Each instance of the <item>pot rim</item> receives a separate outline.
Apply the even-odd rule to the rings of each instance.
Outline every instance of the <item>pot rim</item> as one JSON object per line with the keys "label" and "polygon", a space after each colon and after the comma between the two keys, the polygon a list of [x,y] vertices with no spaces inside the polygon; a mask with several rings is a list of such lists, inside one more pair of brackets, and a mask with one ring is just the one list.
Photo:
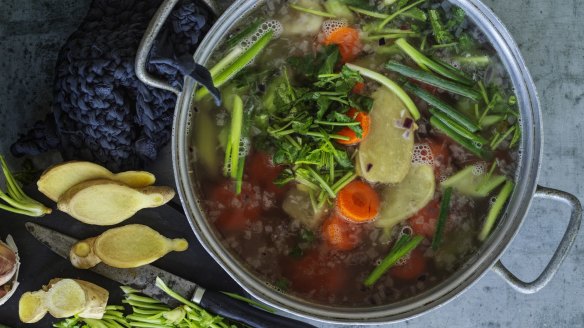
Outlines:
{"label": "pot rim", "polygon": [[[479,26],[496,50],[510,77],[517,96],[521,115],[522,136],[521,145],[522,154],[516,173],[516,187],[502,217],[488,239],[479,250],[448,279],[416,296],[389,305],[370,307],[334,307],[311,303],[301,299],[280,293],[268,286],[247,269],[239,265],[239,260],[220,242],[220,238],[207,222],[197,200],[196,187],[191,178],[193,170],[189,156],[189,125],[192,93],[195,87],[194,81],[188,76],[185,80],[185,87],[178,100],[173,125],[172,150],[173,167],[179,195],[186,215],[195,234],[205,249],[234,280],[251,295],[280,310],[306,318],[330,323],[373,324],[396,322],[412,318],[444,305],[469,288],[492,267],[512,241],[522,224],[536,189],[542,153],[543,135],[540,107],[534,83],[517,46],[510,34],[493,12],[479,0],[447,0],[464,9],[469,17]],[[195,62],[205,63],[233,24],[256,6],[265,1],[238,0],[223,14],[204,39],[194,56]]]}

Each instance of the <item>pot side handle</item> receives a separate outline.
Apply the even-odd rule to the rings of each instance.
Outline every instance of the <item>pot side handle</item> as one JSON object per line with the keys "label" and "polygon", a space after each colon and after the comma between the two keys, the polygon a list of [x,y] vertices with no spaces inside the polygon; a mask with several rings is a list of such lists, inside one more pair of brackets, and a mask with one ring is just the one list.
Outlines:
{"label": "pot side handle", "polygon": [[578,198],[571,194],[561,191],[549,188],[538,186],[535,195],[536,198],[548,199],[563,203],[571,208],[571,214],[569,223],[556,251],[548,264],[539,276],[534,280],[530,282],[526,282],[520,279],[516,276],[499,260],[492,269],[495,272],[505,280],[511,287],[520,292],[526,294],[536,293],[548,284],[558,270],[567,255],[575,240],[579,230],[582,216],[582,206]]}
{"label": "pot side handle", "polygon": [[[152,87],[169,91],[179,95],[181,91],[163,80],[152,76],[148,72],[146,67],[151,49],[156,38],[161,29],[172,10],[179,1],[180,0],[164,0],[152,18],[142,38],[137,51],[135,61],[135,71],[138,78],[143,83]],[[214,0],[202,0],[212,11],[218,18],[221,12]]]}

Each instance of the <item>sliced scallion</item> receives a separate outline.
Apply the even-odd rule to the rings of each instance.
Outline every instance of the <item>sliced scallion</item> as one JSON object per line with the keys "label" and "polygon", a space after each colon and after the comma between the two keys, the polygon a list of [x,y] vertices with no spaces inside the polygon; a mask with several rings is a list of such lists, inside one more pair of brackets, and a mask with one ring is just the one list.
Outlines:
{"label": "sliced scallion", "polygon": [[411,68],[395,61],[389,61],[385,67],[390,70],[398,73],[404,76],[436,87],[471,99],[475,101],[482,100],[481,93],[465,85],[438,77],[431,73]]}
{"label": "sliced scallion", "polygon": [[486,219],[482,229],[478,237],[479,240],[483,241],[487,238],[491,231],[499,215],[510,196],[514,188],[514,183],[508,179],[505,184],[497,196],[495,201],[492,205],[489,211]]}
{"label": "sliced scallion", "polygon": [[358,71],[362,75],[371,79],[372,79],[381,84],[397,95],[404,104],[414,119],[414,120],[418,120],[420,117],[420,113],[417,107],[413,101],[407,93],[396,83],[390,79],[386,77],[381,74],[363,67],[352,64],[347,63],[346,66],[353,70]]}
{"label": "sliced scallion", "polygon": [[446,188],[443,195],[440,206],[439,214],[436,226],[436,230],[432,242],[432,249],[435,250],[439,247],[443,237],[445,224],[449,213],[450,201],[452,193],[452,188]]}
{"label": "sliced scallion", "polygon": [[472,132],[476,132],[480,130],[479,126],[448,104],[437,97],[417,86],[409,83],[404,84],[404,89],[412,93],[429,104],[442,112],[467,129]]}
{"label": "sliced scallion", "polygon": [[416,236],[412,237],[408,235],[404,235],[396,244],[390,251],[389,253],[364,281],[364,285],[369,287],[375,284],[381,277],[385,273],[400,259],[411,252],[411,251],[417,247],[424,238],[421,236]]}
{"label": "sliced scallion", "polygon": [[435,128],[441,131],[456,142],[474,154],[481,158],[486,157],[486,153],[483,149],[473,142],[460,135],[451,129],[435,117],[430,117],[430,124]]}
{"label": "sliced scallion", "polygon": [[[271,40],[274,34],[274,30],[270,30],[263,35],[252,45],[230,64],[219,72],[217,74],[213,79],[214,85],[218,88],[230,80],[253,60],[267,45]],[[195,101],[200,101],[210,92],[205,88],[201,88],[195,92]]]}
{"label": "sliced scallion", "polygon": [[486,139],[479,135],[473,133],[452,119],[442,112],[434,108],[430,108],[430,113],[444,124],[457,133],[462,136],[478,144],[485,145],[489,142]]}

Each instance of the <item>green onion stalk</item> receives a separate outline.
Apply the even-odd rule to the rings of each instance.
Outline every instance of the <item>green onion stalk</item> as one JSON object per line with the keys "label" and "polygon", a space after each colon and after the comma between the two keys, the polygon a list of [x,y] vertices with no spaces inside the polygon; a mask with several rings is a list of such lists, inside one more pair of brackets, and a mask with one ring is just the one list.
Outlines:
{"label": "green onion stalk", "polygon": [[19,214],[35,217],[40,217],[52,212],[51,208],[49,208],[25,194],[21,187],[14,177],[8,167],[4,157],[0,155],[0,161],[5,179],[6,192],[0,189],[0,199],[6,203],[0,203],[0,209]]}

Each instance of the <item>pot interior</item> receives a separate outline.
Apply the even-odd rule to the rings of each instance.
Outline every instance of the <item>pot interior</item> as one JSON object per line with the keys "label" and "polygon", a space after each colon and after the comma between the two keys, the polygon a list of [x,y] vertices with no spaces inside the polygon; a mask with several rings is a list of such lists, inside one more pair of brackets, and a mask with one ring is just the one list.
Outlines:
{"label": "pot interior", "polygon": [[[491,235],[474,255],[469,258],[453,275],[436,286],[413,297],[383,306],[351,307],[341,308],[314,303],[282,293],[270,286],[240,263],[240,259],[229,251],[221,242],[221,238],[205,217],[200,201],[199,173],[190,156],[192,134],[197,132],[190,128],[198,116],[191,114],[196,106],[191,99],[195,85],[192,79],[186,78],[184,91],[178,103],[175,117],[173,143],[173,158],[175,177],[180,197],[195,234],[205,248],[224,269],[251,295],[272,306],[303,317],[334,323],[378,323],[405,320],[443,304],[462,292],[485,273],[501,255],[519,229],[535,190],[541,153],[542,135],[539,106],[533,82],[515,43],[503,25],[485,5],[476,0],[465,1],[453,0],[452,3],[464,9],[468,16],[488,39],[495,49],[501,62],[506,70],[515,91],[520,110],[522,133],[520,153],[516,175],[516,187],[503,215]],[[240,0],[228,9],[203,41],[194,56],[196,62],[204,65],[213,60],[212,55],[230,33],[233,26],[252,17],[255,10],[269,4],[264,1],[254,1]]]}

